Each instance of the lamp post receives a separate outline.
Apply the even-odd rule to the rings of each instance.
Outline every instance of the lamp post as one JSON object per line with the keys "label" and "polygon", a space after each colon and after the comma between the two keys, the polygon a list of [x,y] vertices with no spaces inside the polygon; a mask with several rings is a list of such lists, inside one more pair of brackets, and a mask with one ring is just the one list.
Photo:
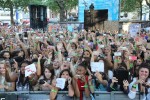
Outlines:
{"label": "lamp post", "polygon": [[93,30],[94,20],[94,4],[92,3],[89,8],[90,10],[90,23],[92,27],[92,31]]}

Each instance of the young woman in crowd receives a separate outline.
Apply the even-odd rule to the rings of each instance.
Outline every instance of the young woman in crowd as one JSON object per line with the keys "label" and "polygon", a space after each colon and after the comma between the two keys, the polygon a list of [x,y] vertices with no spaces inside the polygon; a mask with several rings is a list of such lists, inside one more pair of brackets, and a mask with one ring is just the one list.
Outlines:
{"label": "young woman in crowd", "polygon": [[6,61],[0,61],[0,90],[1,92],[8,91],[15,91],[15,82],[7,82],[5,78],[6,69],[5,62]]}
{"label": "young woman in crowd", "polygon": [[[40,59],[42,58],[41,54],[38,59],[38,63],[36,69],[37,67],[37,72],[30,75],[31,76],[25,77],[25,67],[31,64],[29,63],[31,62],[25,61],[23,61],[20,65],[20,70],[19,70],[17,72],[13,72],[11,73],[7,71],[9,70],[6,70],[5,76],[7,81],[10,82],[16,82],[16,90],[19,91],[26,91],[33,90],[33,89],[32,85],[33,87],[36,83],[38,79],[41,74],[41,72]],[[18,69],[19,69],[19,65],[18,67],[17,65]]]}
{"label": "young woman in crowd", "polygon": [[150,67],[148,64],[144,63],[142,63],[139,68],[138,75],[138,77],[133,78],[133,80],[129,85],[129,91],[128,96],[130,99],[134,99],[136,96],[136,92],[139,91],[140,93],[139,100],[149,100],[150,98],[149,99],[150,95],[150,79],[147,77],[149,77]]}
{"label": "young woman in crowd", "polygon": [[[120,55],[115,55],[114,58],[114,65],[113,78],[109,80],[109,82],[107,90],[110,91],[121,91],[119,90],[124,91],[124,89],[123,84],[124,86],[124,81],[127,82],[128,78],[128,69],[126,64],[123,60],[123,57]],[[124,73],[125,77],[123,75]]]}
{"label": "young woman in crowd", "polygon": [[74,83],[75,93],[79,100],[90,100],[90,87],[93,88],[93,86],[91,86],[92,81],[89,75],[87,75],[87,68],[84,63],[80,63],[82,64],[79,64],[76,70],[76,76],[73,77],[75,77],[74,81],[76,81]]}
{"label": "young woman in crowd", "polygon": [[[90,72],[93,73],[93,78],[94,84],[92,85],[96,86],[93,88],[97,91],[106,91],[106,90],[108,83],[108,77],[107,79],[108,75],[107,77],[108,73],[108,69],[106,73],[105,70],[108,66],[107,67],[103,57],[99,55],[101,54],[97,51],[93,51],[91,59],[91,63],[94,62],[100,62],[104,63],[104,72]],[[100,65],[99,67],[101,67]]]}
{"label": "young woman in crowd", "polygon": [[46,91],[50,91],[51,87],[52,80],[53,80],[55,76],[54,67],[53,69],[52,64],[49,64],[45,66],[43,72],[44,70],[44,74],[40,77],[38,81],[37,86],[35,86],[36,90]]}
{"label": "young woman in crowd", "polygon": [[[59,99],[64,100],[73,100],[74,92],[74,90],[72,80],[72,75],[68,69],[65,69],[61,71],[60,74],[60,78],[64,78],[66,80],[64,89],[60,89],[56,87],[56,83],[53,84],[52,82],[52,87],[50,95],[50,100],[61,100]],[[68,91],[68,97],[66,94],[62,94],[61,96],[61,94],[57,95],[58,91]]]}

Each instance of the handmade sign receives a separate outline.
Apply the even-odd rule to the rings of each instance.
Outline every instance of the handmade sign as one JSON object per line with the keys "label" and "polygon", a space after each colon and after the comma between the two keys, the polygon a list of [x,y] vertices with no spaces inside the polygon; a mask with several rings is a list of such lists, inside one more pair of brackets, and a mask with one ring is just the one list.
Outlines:
{"label": "handmade sign", "polygon": [[65,78],[57,78],[56,81],[56,87],[63,89],[64,89],[66,80]]}
{"label": "handmade sign", "polygon": [[32,64],[25,67],[25,77],[29,76],[34,73],[36,72],[36,68],[35,64]]}
{"label": "handmade sign", "polygon": [[91,68],[92,72],[96,72],[96,71],[100,72],[104,72],[104,62],[91,62]]}

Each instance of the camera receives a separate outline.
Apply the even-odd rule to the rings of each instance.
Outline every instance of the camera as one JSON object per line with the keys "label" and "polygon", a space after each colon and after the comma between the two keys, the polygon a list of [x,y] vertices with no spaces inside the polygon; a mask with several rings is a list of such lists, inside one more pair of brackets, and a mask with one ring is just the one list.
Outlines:
{"label": "camera", "polygon": [[40,81],[39,79],[39,84],[41,84],[41,85],[45,83],[45,82],[42,78]]}
{"label": "camera", "polygon": [[66,60],[70,62],[71,62],[71,58],[67,57]]}
{"label": "camera", "polygon": [[96,79],[96,76],[92,75],[92,79]]}
{"label": "camera", "polygon": [[105,58],[105,55],[103,54],[101,54],[97,57],[101,58]]}
{"label": "camera", "polygon": [[56,38],[56,42],[59,42],[60,41],[59,38]]}
{"label": "camera", "polygon": [[68,57],[68,52],[66,50],[63,55],[65,56],[63,57]]}
{"label": "camera", "polygon": [[15,63],[14,60],[15,59],[10,59],[10,63],[11,65]]}
{"label": "camera", "polygon": [[28,33],[26,32],[24,32],[24,37],[28,37]]}
{"label": "camera", "polygon": [[143,84],[141,85],[147,88],[150,88],[150,86],[146,85],[147,84]]}

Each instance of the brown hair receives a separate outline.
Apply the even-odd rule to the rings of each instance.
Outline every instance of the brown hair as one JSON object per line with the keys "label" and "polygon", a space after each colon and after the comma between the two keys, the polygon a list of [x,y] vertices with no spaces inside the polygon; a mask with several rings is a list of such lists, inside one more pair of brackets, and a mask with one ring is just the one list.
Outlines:
{"label": "brown hair", "polygon": [[[54,69],[52,64],[47,64],[49,65],[46,65],[43,71],[44,72],[47,68],[50,72],[51,74],[50,80],[51,78],[51,80],[54,79],[54,75],[55,75]],[[44,75],[43,74],[45,80],[46,78],[44,73],[43,72]]]}

